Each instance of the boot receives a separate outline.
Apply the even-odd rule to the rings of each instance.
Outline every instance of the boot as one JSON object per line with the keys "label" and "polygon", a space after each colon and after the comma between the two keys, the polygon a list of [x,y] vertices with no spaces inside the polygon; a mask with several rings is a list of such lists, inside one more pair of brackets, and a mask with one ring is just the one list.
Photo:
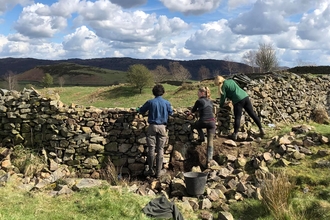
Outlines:
{"label": "boot", "polygon": [[261,137],[265,136],[265,133],[263,129],[262,128],[258,129],[260,130],[260,135]]}
{"label": "boot", "polygon": [[233,133],[230,135],[228,135],[228,138],[234,141],[237,141],[237,138],[238,134],[237,133]]}
{"label": "boot", "polygon": [[161,172],[163,164],[163,156],[158,156],[157,154],[156,161],[156,175],[157,179],[162,173]]}
{"label": "boot", "polygon": [[155,174],[154,167],[153,169],[154,159],[154,155],[148,155],[147,160],[149,169],[144,172],[144,175],[147,176],[154,176]]}
{"label": "boot", "polygon": [[207,162],[210,162],[213,158],[213,146],[208,146],[207,149]]}

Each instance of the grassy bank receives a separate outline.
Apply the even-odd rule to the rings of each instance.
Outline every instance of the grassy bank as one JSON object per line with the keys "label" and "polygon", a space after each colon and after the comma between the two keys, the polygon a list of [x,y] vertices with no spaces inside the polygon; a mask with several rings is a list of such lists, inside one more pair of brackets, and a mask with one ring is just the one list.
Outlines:
{"label": "grassy bank", "polygon": [[[153,98],[151,87],[143,89],[141,95],[138,90],[128,85],[117,85],[119,86],[99,87],[82,87],[78,86],[72,87],[59,87],[39,89],[41,93],[45,94],[50,91],[58,93],[62,102],[68,105],[72,103],[85,106],[106,107],[112,108],[115,107],[123,107],[127,108],[140,106],[149,99]],[[213,100],[218,97],[217,88],[211,83],[202,84],[198,83],[193,84],[186,84],[182,86],[176,86],[168,84],[163,84],[166,92],[163,96],[165,99],[169,100],[174,108],[181,107],[186,107],[193,106],[198,97],[197,96],[198,85],[206,85],[210,88]]]}

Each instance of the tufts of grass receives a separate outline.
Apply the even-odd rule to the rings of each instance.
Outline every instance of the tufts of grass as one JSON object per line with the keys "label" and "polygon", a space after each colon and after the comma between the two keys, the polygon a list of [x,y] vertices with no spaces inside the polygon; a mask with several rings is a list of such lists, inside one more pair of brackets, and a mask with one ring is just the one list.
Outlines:
{"label": "tufts of grass", "polygon": [[43,158],[34,152],[30,149],[28,149],[21,145],[15,145],[14,148],[12,155],[11,161],[14,166],[19,169],[20,172],[27,176],[31,177],[39,173],[43,168],[47,167],[47,165],[44,158]]}
{"label": "tufts of grass", "polygon": [[292,216],[293,213],[290,213],[289,204],[292,194],[295,184],[293,181],[290,181],[289,176],[283,172],[280,171],[274,176],[269,175],[268,178],[264,179],[261,188],[262,201],[274,218],[278,220],[287,219],[288,216]]}
{"label": "tufts of grass", "polygon": [[55,220],[63,220],[70,219],[74,220],[89,219],[101,220],[106,219],[118,219],[129,220],[133,219],[140,220],[147,220],[151,219],[144,214],[141,210],[152,198],[146,196],[142,197],[125,191],[120,192],[116,190],[112,190],[108,188],[95,188],[85,189],[70,195],[66,195],[54,197],[47,196],[47,192],[27,192],[21,191],[11,185],[7,185],[6,187],[0,187],[0,219],[6,219],[17,220],[21,219],[32,220],[36,219],[41,220],[46,220],[50,219]]}
{"label": "tufts of grass", "polygon": [[261,201],[254,199],[247,199],[241,202],[230,204],[230,211],[233,215],[234,219],[255,220],[257,219],[262,220],[273,220],[273,217],[272,217],[267,209],[262,203]]}
{"label": "tufts of grass", "polygon": [[291,200],[290,207],[291,209],[295,211],[295,218],[291,218],[291,219],[304,220],[316,219],[321,220],[325,220],[330,219],[330,203],[326,201],[320,199],[310,194],[299,193],[295,195],[295,197]]}
{"label": "tufts of grass", "polygon": [[324,107],[320,106],[317,106],[314,110],[312,114],[312,117],[315,122],[319,124],[329,124],[329,117],[327,111]]}

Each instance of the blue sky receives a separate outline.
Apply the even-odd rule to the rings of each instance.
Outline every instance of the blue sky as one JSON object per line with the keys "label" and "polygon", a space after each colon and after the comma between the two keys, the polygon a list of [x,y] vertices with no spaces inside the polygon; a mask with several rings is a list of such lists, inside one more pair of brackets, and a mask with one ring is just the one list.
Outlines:
{"label": "blue sky", "polygon": [[185,60],[210,59],[227,60],[241,62],[244,55],[249,52],[258,50],[259,44],[272,44],[276,52],[280,65],[292,67],[300,65],[330,65],[330,0],[177,0],[38,0],[0,0],[0,58],[13,57],[27,57],[53,60],[75,58],[129,57],[136,58]]}

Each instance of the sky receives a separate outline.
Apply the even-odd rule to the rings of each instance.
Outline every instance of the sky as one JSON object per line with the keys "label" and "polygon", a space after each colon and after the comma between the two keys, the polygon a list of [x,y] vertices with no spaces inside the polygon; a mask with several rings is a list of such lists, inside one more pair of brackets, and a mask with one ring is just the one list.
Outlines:
{"label": "sky", "polygon": [[114,57],[129,57],[143,59],[162,59],[185,60],[208,59],[224,60],[242,62],[243,55],[251,51],[257,51],[260,44],[272,45],[275,50],[280,66],[292,67],[302,65],[330,65],[330,0],[34,0],[0,0],[0,58],[12,57],[19,58],[31,58],[55,60],[78,58],[84,59]]}

